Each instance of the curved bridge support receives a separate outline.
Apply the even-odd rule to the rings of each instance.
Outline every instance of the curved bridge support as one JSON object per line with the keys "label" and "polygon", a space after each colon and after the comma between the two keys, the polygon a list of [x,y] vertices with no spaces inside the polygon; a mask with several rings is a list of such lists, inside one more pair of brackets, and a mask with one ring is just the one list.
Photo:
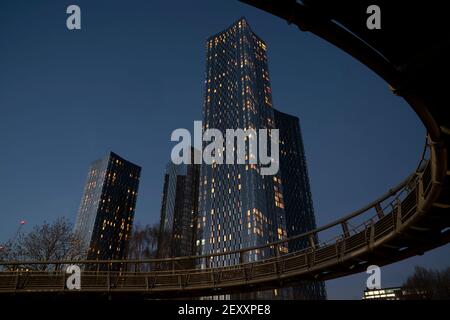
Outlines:
{"label": "curved bridge support", "polygon": [[[263,9],[297,25],[302,30],[308,30],[345,51],[363,63],[385,80],[395,92],[408,102],[423,122],[428,131],[427,149],[416,171],[403,182],[369,205],[334,222],[310,232],[263,246],[234,251],[201,256],[139,261],[78,261],[0,262],[0,294],[28,295],[33,294],[45,295],[66,294],[70,297],[81,295],[108,295],[149,298],[163,297],[169,298],[216,295],[292,286],[303,280],[327,280],[363,271],[372,263],[381,266],[396,262],[446,244],[450,241],[450,171],[448,152],[450,148],[450,120],[446,111],[447,91],[446,84],[439,82],[449,75],[449,42],[445,21],[441,30],[438,23],[430,24],[434,29],[421,32],[434,32],[431,37],[405,34],[399,20],[400,30],[392,29],[392,33],[376,41],[354,23],[350,7],[336,5],[339,1],[321,0],[304,0],[305,5],[293,0],[242,0],[247,3]],[[262,261],[247,263],[242,259],[240,264],[221,268],[192,269],[192,266],[203,264],[207,266],[215,260],[223,256],[243,257],[247,253],[254,250],[279,248],[302,238],[310,242],[309,247],[303,250],[279,255]],[[81,291],[70,291],[65,287],[66,276],[61,265],[77,264],[83,268]],[[320,243],[316,242],[321,233],[330,230],[339,230],[334,238]],[[417,15],[424,8],[420,8],[409,14],[409,19],[420,21]],[[354,227],[354,220],[363,218],[365,222]],[[441,6],[440,1],[433,8],[438,11]],[[393,9],[391,0],[389,8]]]}

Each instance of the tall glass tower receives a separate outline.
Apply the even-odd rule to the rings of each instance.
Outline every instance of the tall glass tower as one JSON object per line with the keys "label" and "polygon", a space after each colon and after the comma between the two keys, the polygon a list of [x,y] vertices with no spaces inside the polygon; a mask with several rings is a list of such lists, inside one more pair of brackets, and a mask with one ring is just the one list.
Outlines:
{"label": "tall glass tower", "polygon": [[[197,250],[199,254],[206,254],[231,251],[248,247],[263,245],[288,237],[289,223],[302,223],[301,219],[287,219],[282,174],[280,170],[276,175],[266,176],[260,174],[261,165],[247,164],[234,165],[222,164],[202,165],[200,176],[199,209]],[[266,43],[252,31],[246,20],[242,18],[226,30],[209,38],[206,44],[207,55],[204,106],[203,111],[204,129],[215,128],[225,133],[227,129],[277,129],[275,112],[272,106],[272,97],[268,66]],[[238,254],[219,257],[203,262],[201,267],[213,267],[224,266],[264,259],[276,255],[275,250],[285,253],[289,251],[288,246],[280,246],[276,249],[254,250],[243,256]],[[246,296],[239,296],[246,298],[274,298],[278,297],[293,298],[291,290],[279,290],[259,292]],[[248,144],[246,148],[247,159],[258,156],[250,154]],[[299,225],[295,230],[302,230]]]}
{"label": "tall glass tower", "polygon": [[[287,234],[289,238],[306,232],[315,229],[316,225],[305,154],[299,120],[297,117],[286,114],[274,109],[274,113],[276,125],[279,130],[280,146],[280,170],[283,188]],[[293,288],[290,294],[297,299],[326,299],[326,294],[325,283],[318,281],[305,281],[300,286]],[[289,251],[292,252],[301,250],[309,246],[309,240],[305,238],[300,239],[289,242]],[[318,242],[317,237],[313,241]]]}
{"label": "tall glass tower", "polygon": [[[286,236],[280,175],[264,176],[260,174],[260,168],[257,164],[233,165],[205,165],[201,166],[200,191],[200,230],[203,234],[199,239],[198,246],[201,253],[209,253],[229,251],[251,246],[256,246],[280,239]],[[215,128],[225,133],[227,129],[274,129],[275,125],[273,112],[265,43],[253,33],[245,19],[241,19],[228,29],[208,39],[207,44],[206,89],[204,107],[204,129]],[[255,261],[272,255],[272,252],[258,250],[244,257],[232,256],[225,260],[211,260],[211,266],[223,266],[248,261]],[[245,151],[248,155],[248,144]]]}
{"label": "tall glass tower", "polygon": [[[158,257],[166,257],[189,256],[195,254],[196,232],[197,223],[199,179],[200,166],[196,164],[184,164],[176,165],[171,162],[166,166],[166,172],[164,176],[164,182],[161,209],[160,227],[158,243]],[[192,157],[195,150],[191,150]]]}
{"label": "tall glass tower", "polygon": [[117,260],[124,259],[127,254],[127,247],[132,227],[137,197],[141,168],[112,152],[104,158],[93,162],[90,167],[75,225],[75,232],[81,239],[86,249],[85,259],[93,260]]}

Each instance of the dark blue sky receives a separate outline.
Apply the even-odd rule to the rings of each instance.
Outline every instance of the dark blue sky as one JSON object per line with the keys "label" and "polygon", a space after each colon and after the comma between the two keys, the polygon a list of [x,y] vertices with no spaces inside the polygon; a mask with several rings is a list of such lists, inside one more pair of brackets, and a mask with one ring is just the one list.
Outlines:
{"label": "dark blue sky", "polygon": [[[0,0],[0,180],[0,242],[14,236],[20,218],[28,220],[25,231],[38,224],[64,215],[74,222],[90,162],[112,151],[143,167],[136,217],[142,223],[158,222],[164,168],[171,154],[170,133],[177,128],[193,128],[193,120],[201,120],[205,59],[204,43],[209,36],[226,28],[241,16],[245,16],[255,32],[267,42],[269,49],[269,63],[275,108],[300,117],[308,163],[317,222],[322,225],[362,206],[374,199],[402,180],[415,169],[423,146],[425,131],[417,117],[402,99],[393,95],[383,81],[349,56],[320,39],[259,10],[232,0],[153,1],[143,0],[116,1]],[[382,286],[400,285],[416,264],[439,268],[450,265],[450,250],[449,246],[382,269]],[[366,274],[361,274],[327,282],[329,298],[360,298],[365,285]],[[65,25],[66,7],[77,3],[82,9],[82,31],[68,31]]]}

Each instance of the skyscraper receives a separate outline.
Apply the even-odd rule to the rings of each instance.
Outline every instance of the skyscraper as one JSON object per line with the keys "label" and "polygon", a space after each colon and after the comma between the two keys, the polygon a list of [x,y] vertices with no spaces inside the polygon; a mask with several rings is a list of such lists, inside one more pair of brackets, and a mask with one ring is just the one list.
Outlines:
{"label": "skyscraper", "polygon": [[104,158],[93,162],[90,167],[75,225],[75,233],[79,235],[86,249],[85,259],[94,260],[125,259],[127,252],[127,246],[132,228],[137,197],[141,168],[112,152]]}
{"label": "skyscraper", "polygon": [[[202,237],[199,244],[201,252],[206,253],[228,251],[250,246],[262,245],[286,236],[286,232],[279,174],[272,176],[261,176],[258,165],[205,165],[201,166],[200,193],[200,208]],[[275,128],[267,63],[266,44],[252,32],[245,19],[241,19],[228,29],[208,39],[207,46],[206,88],[204,110],[204,128],[215,128],[224,132],[228,129],[268,129]],[[273,253],[261,251],[252,253],[245,257],[245,261],[256,261]],[[239,256],[231,257],[226,261],[212,261],[213,266],[227,265],[240,262]]]}
{"label": "skyscraper", "polygon": [[[305,154],[299,121],[297,117],[286,114],[274,109],[274,113],[276,125],[279,130],[280,146],[280,170],[283,189],[284,209],[285,213],[288,238],[307,232],[316,228],[315,218],[306,161]],[[324,283],[318,281],[314,282],[308,281],[304,281],[301,286],[293,288],[293,296],[297,298],[308,299],[326,299],[326,292]],[[293,252],[309,247],[309,240],[305,238],[289,241],[289,251]],[[318,242],[317,237],[313,241]]]}
{"label": "skyscraper", "polygon": [[[190,256],[195,253],[196,232],[198,208],[198,201],[199,179],[200,166],[195,164],[184,164],[176,165],[170,162],[166,168],[163,191],[161,209],[160,229],[158,243],[158,257]],[[194,151],[192,150],[192,157]]]}
{"label": "skyscraper", "polygon": [[[280,171],[273,176],[265,176],[260,174],[261,165],[248,163],[243,165],[215,164],[201,166],[198,223],[199,238],[197,243],[198,253],[203,254],[231,251],[248,247],[263,245],[288,237],[289,227],[293,233],[310,227],[302,225],[302,218],[295,217],[296,202],[292,200],[292,209],[286,215],[283,187],[283,175]],[[272,99],[267,57],[267,47],[264,41],[252,31],[246,20],[242,18],[226,30],[209,38],[206,45],[207,57],[204,105],[203,111],[204,129],[215,128],[224,133],[228,129],[277,129],[275,112],[272,106]],[[244,256],[234,255],[222,256],[202,263],[201,267],[216,267],[260,260],[275,255],[275,250],[286,253],[290,250],[287,246],[278,246],[278,249],[254,250]],[[287,289],[253,293],[245,298],[273,298],[279,295],[287,297]],[[258,155],[248,154],[249,149],[246,145],[247,160]],[[288,143],[301,135],[297,136],[283,139]],[[279,162],[285,164],[289,161],[298,159],[294,157]],[[293,166],[302,166],[304,163],[294,163]],[[309,191],[309,184],[303,187]],[[291,134],[286,130],[283,134]],[[285,120],[279,115],[280,121]]]}

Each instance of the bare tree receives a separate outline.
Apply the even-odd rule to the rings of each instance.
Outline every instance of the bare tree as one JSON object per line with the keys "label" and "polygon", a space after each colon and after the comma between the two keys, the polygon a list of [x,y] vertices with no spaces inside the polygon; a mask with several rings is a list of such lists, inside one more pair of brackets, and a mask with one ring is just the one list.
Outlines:
{"label": "bare tree", "polygon": [[[26,234],[20,234],[15,243],[13,243],[8,251],[7,260],[24,261],[34,261],[38,262],[72,260],[77,260],[81,258],[83,253],[83,249],[81,241],[72,231],[72,225],[64,218],[58,218],[55,222],[51,223],[44,222],[44,224],[35,226],[32,231]],[[38,269],[46,270],[49,266],[43,265]]]}
{"label": "bare tree", "polygon": [[0,243],[0,262],[10,260],[9,258],[11,254],[11,247],[12,249],[11,241],[9,241],[5,243]]}
{"label": "bare tree", "polygon": [[[168,253],[169,244],[167,232],[161,233],[159,224],[147,225],[143,227],[138,223],[133,229],[134,229],[128,245],[128,259],[133,260],[142,260],[156,258],[166,257]],[[133,270],[148,271],[162,268],[161,264],[137,263],[135,264],[128,264],[128,269]]]}
{"label": "bare tree", "polygon": [[156,256],[159,258],[167,258],[172,257],[173,249],[173,245],[174,243],[172,238],[171,240],[171,234],[167,231],[162,228],[159,229],[158,238],[157,252]]}
{"label": "bare tree", "polygon": [[147,225],[143,227],[138,223],[133,229],[134,229],[129,242],[128,253],[128,258],[134,260],[139,260],[152,258],[156,256],[157,245],[158,239],[158,235],[159,225]]}
{"label": "bare tree", "polygon": [[416,265],[414,274],[407,278],[403,285],[404,289],[408,290],[409,294],[415,295],[417,298],[434,299],[450,299],[450,268],[440,271],[429,269],[424,268]]}

